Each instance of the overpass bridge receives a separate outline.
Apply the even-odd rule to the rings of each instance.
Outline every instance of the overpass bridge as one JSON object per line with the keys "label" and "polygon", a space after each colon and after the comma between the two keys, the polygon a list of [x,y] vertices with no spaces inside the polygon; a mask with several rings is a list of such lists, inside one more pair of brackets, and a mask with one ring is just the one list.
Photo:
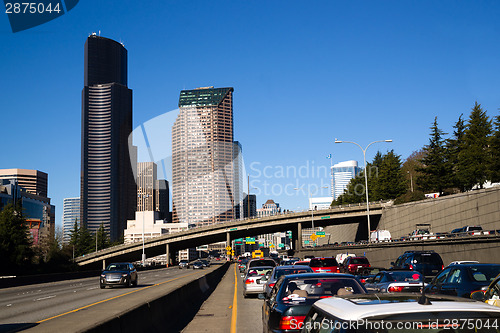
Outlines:
{"label": "overpass bridge", "polygon": [[[302,247],[302,228],[311,228],[311,211],[284,214],[266,217],[232,221],[203,227],[195,228],[182,232],[165,235],[145,241],[145,253],[148,258],[166,253],[168,263],[173,263],[171,253],[188,248],[225,241],[230,244],[231,240],[235,239],[291,230],[294,249],[300,251]],[[359,235],[360,239],[367,239],[366,222],[366,205],[340,207],[324,210],[314,210],[314,227],[323,227],[344,224],[360,224]],[[142,241],[130,244],[124,244],[75,258],[76,263],[87,268],[97,268],[104,267],[107,261],[139,261],[142,254]],[[380,219],[383,209],[387,204],[380,203],[370,203],[370,216],[375,226]]]}

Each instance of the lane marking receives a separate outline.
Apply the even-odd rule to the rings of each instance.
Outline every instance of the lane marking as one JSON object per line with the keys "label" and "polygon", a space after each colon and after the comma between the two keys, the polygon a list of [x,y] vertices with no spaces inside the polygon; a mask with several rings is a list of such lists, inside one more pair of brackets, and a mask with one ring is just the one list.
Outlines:
{"label": "lane marking", "polygon": [[73,310],[64,313],[35,322],[38,324],[41,323],[60,317],[68,314],[77,312],[81,310],[86,309],[95,305],[107,302],[111,300],[119,298],[133,293],[141,291],[167,283],[179,279],[193,275],[198,273],[199,272],[195,272],[187,275],[175,278],[156,284],[131,291],[126,293],[93,303]]}
{"label": "lane marking", "polygon": [[49,296],[36,299],[33,301],[38,301],[52,298],[56,297],[56,295],[51,295],[53,296]]}
{"label": "lane marking", "polygon": [[234,265],[234,269],[235,283],[234,292],[232,309],[232,313],[231,324],[230,333],[236,333],[237,312],[237,284],[238,278],[237,280],[236,266],[238,265]]}

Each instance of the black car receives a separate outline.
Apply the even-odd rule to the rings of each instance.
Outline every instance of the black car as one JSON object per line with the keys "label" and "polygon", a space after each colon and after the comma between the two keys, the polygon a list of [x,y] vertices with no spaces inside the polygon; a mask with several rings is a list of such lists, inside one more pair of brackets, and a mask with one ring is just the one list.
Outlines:
{"label": "black car", "polygon": [[203,263],[199,260],[198,260],[192,263],[192,269],[203,269],[204,267]]}
{"label": "black car", "polygon": [[427,278],[426,282],[438,274],[444,267],[442,258],[439,254],[433,251],[407,251],[396,260],[397,261],[391,263],[393,269],[415,270],[419,272]]}
{"label": "black car", "polygon": [[284,275],[280,277],[273,288],[269,297],[265,299],[262,310],[263,332],[300,332],[299,328],[306,315],[314,302],[320,299],[335,296],[339,296],[351,294],[363,294],[367,291],[358,280],[352,275],[346,274],[324,273],[305,273],[301,274]]}
{"label": "black car", "polygon": [[472,292],[480,290],[486,290],[490,284],[500,272],[500,264],[481,264],[456,264],[448,266],[437,275],[425,288],[426,293],[433,294],[442,294],[469,298]]}
{"label": "black car", "polygon": [[137,286],[138,282],[138,275],[136,270],[133,264],[124,262],[125,263],[113,263],[108,265],[105,270],[103,270],[100,276],[100,288],[103,289],[107,286],[112,286],[121,285],[129,287],[133,286]]}

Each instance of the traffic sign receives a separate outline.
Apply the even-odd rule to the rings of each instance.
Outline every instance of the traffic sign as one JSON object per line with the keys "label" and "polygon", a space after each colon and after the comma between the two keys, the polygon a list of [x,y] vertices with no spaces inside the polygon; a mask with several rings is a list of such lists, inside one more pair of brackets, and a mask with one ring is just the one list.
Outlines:
{"label": "traffic sign", "polygon": [[278,248],[282,248],[286,245],[281,243],[279,245],[278,243]]}
{"label": "traffic sign", "polygon": [[310,237],[311,240],[315,241],[318,237],[316,234],[312,234]]}
{"label": "traffic sign", "polygon": [[309,242],[307,239],[305,242],[304,240],[304,244],[307,244],[305,245],[309,244]]}
{"label": "traffic sign", "polygon": [[316,235],[319,237],[325,237],[326,235],[325,231],[319,231],[315,233],[317,234]]}
{"label": "traffic sign", "polygon": [[330,218],[330,216],[322,216],[321,219],[326,219]]}
{"label": "traffic sign", "polygon": [[228,251],[230,251],[232,249],[231,246],[227,246],[226,249]]}
{"label": "traffic sign", "polygon": [[255,238],[253,238],[247,237],[245,241],[247,245],[248,244],[255,244]]}

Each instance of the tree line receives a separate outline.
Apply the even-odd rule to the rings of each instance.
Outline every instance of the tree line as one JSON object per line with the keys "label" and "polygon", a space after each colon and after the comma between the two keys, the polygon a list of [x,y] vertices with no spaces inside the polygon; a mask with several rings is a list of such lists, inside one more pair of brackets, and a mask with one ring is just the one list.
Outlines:
{"label": "tree line", "polygon": [[489,181],[493,183],[500,182],[500,115],[490,119],[479,103],[475,102],[468,119],[464,120],[462,113],[453,127],[453,132],[450,137],[439,126],[436,116],[430,128],[429,144],[414,152],[402,164],[401,157],[392,150],[383,155],[378,151],[372,162],[368,163],[366,169],[356,175],[350,182],[342,195],[332,202],[332,206],[346,204],[365,202],[365,185],[364,172],[367,171],[369,200],[374,201],[395,199],[395,204],[411,201],[425,199],[424,193],[436,193],[440,195],[444,195],[468,191],[477,188],[481,188]]}

